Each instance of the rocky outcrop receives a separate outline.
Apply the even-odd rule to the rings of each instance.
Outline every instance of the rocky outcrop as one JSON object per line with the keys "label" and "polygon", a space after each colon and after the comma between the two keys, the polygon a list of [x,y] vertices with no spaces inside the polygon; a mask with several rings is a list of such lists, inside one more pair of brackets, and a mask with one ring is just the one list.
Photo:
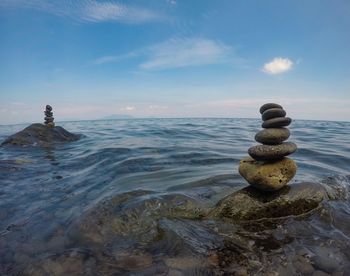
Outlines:
{"label": "rocky outcrop", "polygon": [[218,202],[216,206],[210,214],[211,217],[232,219],[237,221],[248,220],[255,220],[267,218],[281,218],[291,216],[297,216],[305,214],[319,207],[322,201],[329,198],[328,192],[324,186],[320,184],[307,182],[305,183],[298,183],[288,186],[286,186],[275,192],[266,192],[255,189],[252,187],[248,187],[235,192]]}
{"label": "rocky outcrop", "polygon": [[66,142],[70,142],[78,140],[81,138],[81,135],[71,133],[63,128],[59,126],[53,127],[48,127],[43,124],[36,123],[31,125],[15,134],[8,137],[0,146],[7,145],[30,146],[38,146],[47,147],[55,143]]}

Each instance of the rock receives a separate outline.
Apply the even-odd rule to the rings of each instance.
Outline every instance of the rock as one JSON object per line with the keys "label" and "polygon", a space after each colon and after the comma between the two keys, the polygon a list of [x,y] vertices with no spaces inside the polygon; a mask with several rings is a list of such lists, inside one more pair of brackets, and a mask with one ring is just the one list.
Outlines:
{"label": "rock", "polygon": [[51,111],[52,111],[52,107],[50,105],[46,105],[46,110]]}
{"label": "rock", "polygon": [[46,117],[44,118],[46,122],[53,122],[54,121],[54,117]]}
{"label": "rock", "polygon": [[265,121],[269,119],[275,118],[278,117],[285,117],[286,115],[286,111],[280,108],[273,108],[266,110],[262,115],[262,120]]}
{"label": "rock", "polygon": [[254,146],[248,149],[248,152],[250,156],[256,160],[264,161],[265,160],[275,160],[280,159],[286,156],[295,152],[297,148],[296,144],[295,144],[291,142],[283,142],[283,143],[276,145],[260,145]]}
{"label": "rock", "polygon": [[45,125],[50,128],[54,128],[55,126],[56,125],[52,122],[50,122]]}
{"label": "rock", "polygon": [[52,128],[48,127],[43,124],[36,123],[29,126],[23,130],[7,138],[1,145],[1,146],[10,144],[13,145],[25,146],[28,145],[37,145],[47,147],[54,143],[61,142],[69,142],[79,140],[81,137],[81,135],[71,133],[59,126]]}
{"label": "rock", "polygon": [[272,193],[268,193],[249,187],[245,188],[233,193],[220,201],[218,203],[214,209],[210,214],[211,217],[218,218],[228,218],[236,220],[256,220],[266,218],[281,218],[289,216],[296,216],[303,215],[320,206],[320,204],[323,200],[328,199],[327,191],[321,184],[315,183],[305,182],[286,186],[280,190]]}
{"label": "rock", "polygon": [[286,128],[267,128],[269,129],[264,129],[258,132],[255,136],[255,140],[260,143],[264,144],[273,145],[279,144],[288,139],[290,135],[290,131]]}
{"label": "rock", "polygon": [[260,114],[262,114],[267,110],[273,108],[278,108],[282,109],[284,108],[280,105],[275,103],[268,103],[264,104],[264,105],[260,107]]}
{"label": "rock", "polygon": [[287,126],[292,122],[291,118],[287,117],[277,117],[279,118],[274,118],[264,121],[262,125],[262,128],[275,128]]}
{"label": "rock", "polygon": [[246,179],[248,183],[257,188],[261,190],[268,191],[273,191],[281,189],[284,186],[293,178],[296,173],[297,167],[294,161],[286,157],[280,160],[272,162],[257,161],[249,157],[247,157],[240,161],[239,170],[239,174]]}

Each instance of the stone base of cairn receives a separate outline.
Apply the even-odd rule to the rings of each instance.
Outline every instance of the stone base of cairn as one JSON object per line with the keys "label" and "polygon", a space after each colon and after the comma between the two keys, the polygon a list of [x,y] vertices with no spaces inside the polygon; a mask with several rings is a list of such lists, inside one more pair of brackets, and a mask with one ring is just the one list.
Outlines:
{"label": "stone base of cairn", "polygon": [[45,116],[44,120],[45,120],[44,122],[47,127],[51,128],[55,127],[54,119],[53,115],[52,108],[50,105],[46,105],[46,110],[44,112]]}
{"label": "stone base of cairn", "polygon": [[239,168],[239,172],[243,178],[245,178],[249,184],[261,190],[268,191],[275,191],[280,189],[286,185],[294,176],[297,170],[297,167],[294,161],[286,156],[295,152],[298,146],[291,142],[284,142],[290,137],[290,130],[285,127],[291,124],[291,118],[286,117],[286,112],[280,105],[273,103],[268,103],[263,105],[260,109],[263,121],[262,126],[263,130],[259,131],[255,136],[255,140],[263,145],[252,146],[248,151],[250,157],[247,157],[240,161]]}

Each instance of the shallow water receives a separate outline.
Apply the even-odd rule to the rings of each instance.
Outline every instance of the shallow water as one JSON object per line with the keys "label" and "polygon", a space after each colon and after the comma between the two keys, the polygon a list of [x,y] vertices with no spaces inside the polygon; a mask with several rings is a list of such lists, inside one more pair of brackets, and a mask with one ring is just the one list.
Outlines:
{"label": "shallow water", "polygon": [[[350,205],[348,192],[341,199],[324,203],[323,208],[306,218],[288,218],[269,228],[259,224],[239,225],[232,222],[201,219],[201,212],[210,209],[224,196],[247,185],[238,173],[238,161],[247,154],[247,149],[254,144],[254,135],[260,128],[260,120],[248,119],[136,119],[121,120],[66,122],[59,124],[71,132],[85,134],[83,138],[76,142],[56,145],[51,148],[25,147],[0,147],[0,274],[11,275],[31,274],[90,275],[100,274],[167,275],[195,275],[260,273],[299,274],[302,269],[305,274],[320,270],[326,273],[346,273],[350,271]],[[347,191],[350,184],[350,122],[297,121],[292,122],[290,140],[298,144],[298,151],[292,155],[299,168],[296,176],[291,183],[308,181],[342,187]],[[25,125],[0,126],[0,141],[25,127]],[[118,222],[107,212],[111,209],[123,218]],[[94,232],[94,224],[104,226],[100,232]]]}

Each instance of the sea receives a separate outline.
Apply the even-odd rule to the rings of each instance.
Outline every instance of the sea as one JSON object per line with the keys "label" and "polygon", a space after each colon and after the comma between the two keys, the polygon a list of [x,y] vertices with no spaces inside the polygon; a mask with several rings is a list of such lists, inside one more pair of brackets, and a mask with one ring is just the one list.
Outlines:
{"label": "sea", "polygon": [[[317,275],[350,275],[350,122],[294,120],[290,126],[291,134],[289,141],[296,143],[299,149],[291,156],[299,168],[290,185],[301,182],[312,182],[339,187],[343,193],[339,198],[323,202],[321,207],[305,216],[242,224],[234,221],[208,219],[203,214],[214,207],[222,198],[248,185],[238,172],[239,161],[246,156],[248,148],[256,144],[253,137],[262,127],[259,119],[186,118],[182,119],[138,119],[81,121],[56,123],[71,132],[84,135],[79,141],[57,144],[44,148],[33,146],[20,147],[12,146],[0,147],[0,275]],[[21,130],[28,125],[0,125],[0,143],[8,136]]]}

